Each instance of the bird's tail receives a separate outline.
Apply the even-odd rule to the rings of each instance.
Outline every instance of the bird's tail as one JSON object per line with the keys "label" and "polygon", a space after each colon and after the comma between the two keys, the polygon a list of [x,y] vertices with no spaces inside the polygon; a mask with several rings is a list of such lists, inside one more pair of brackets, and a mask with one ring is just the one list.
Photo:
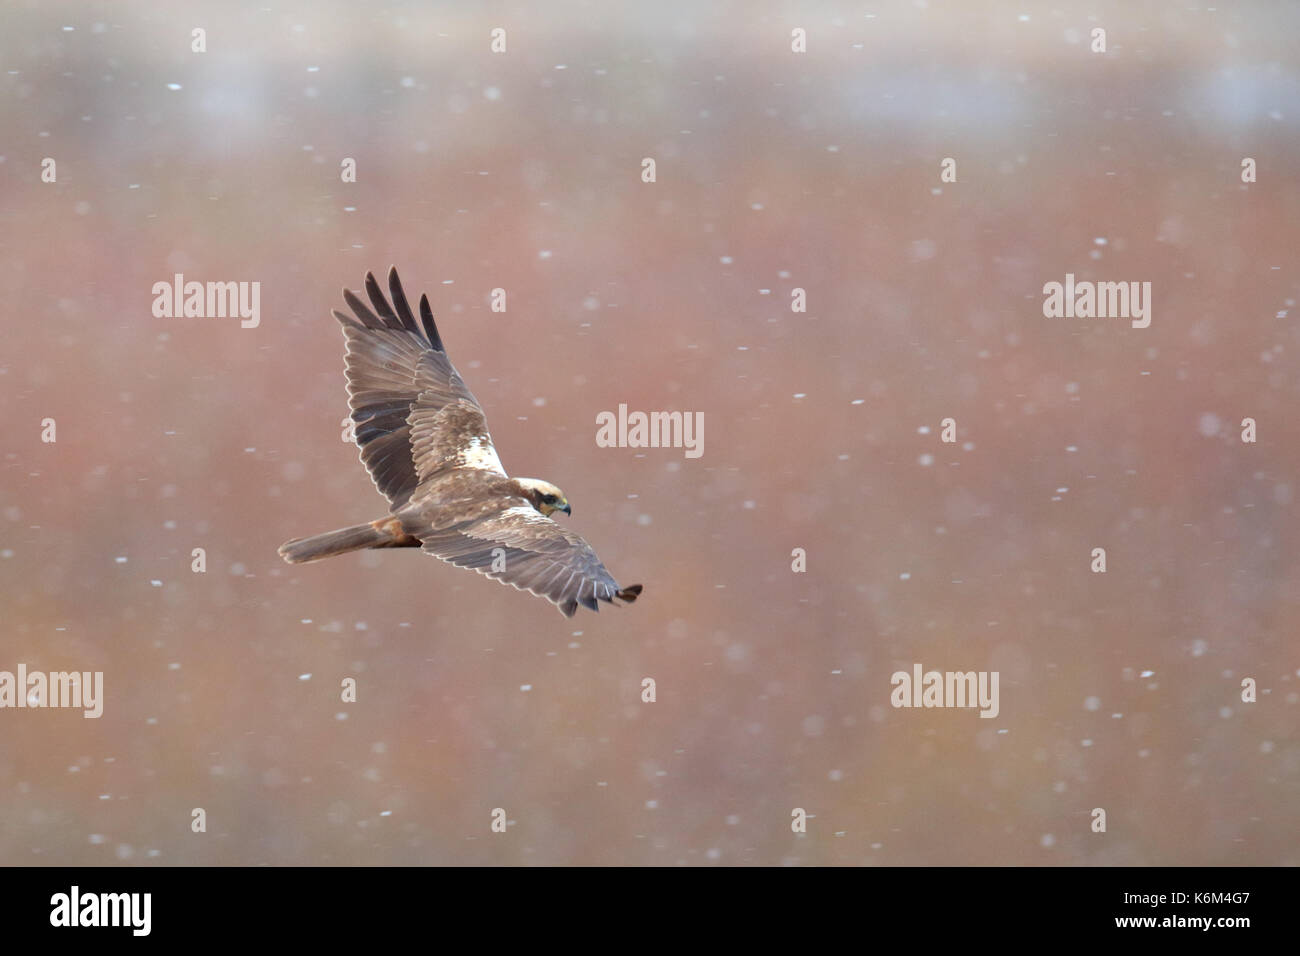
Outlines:
{"label": "bird's tail", "polygon": [[279,554],[290,564],[306,563],[357,550],[373,548],[418,546],[419,541],[401,532],[394,519],[382,519],[375,521],[289,541],[279,547]]}

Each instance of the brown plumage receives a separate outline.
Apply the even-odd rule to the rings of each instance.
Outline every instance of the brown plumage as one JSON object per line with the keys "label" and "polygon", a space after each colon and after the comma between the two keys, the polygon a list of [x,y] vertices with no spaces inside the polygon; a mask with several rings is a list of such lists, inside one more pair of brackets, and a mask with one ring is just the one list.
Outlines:
{"label": "brown plumage", "polygon": [[391,305],[371,273],[365,279],[369,306],[348,289],[342,295],[354,315],[333,311],[344,330],[349,403],[362,462],[391,507],[387,518],[288,542],[278,550],[288,563],[304,563],[360,549],[418,547],[440,559],[548,599],[569,617],[580,604],[597,611],[599,601],[635,601],[643,586],[619,587],[587,542],[549,517],[556,511],[571,512],[561,489],[542,480],[509,478],[491,441],[482,409],[447,357],[426,296],[421,296],[419,324],[409,306],[394,267],[388,274]]}

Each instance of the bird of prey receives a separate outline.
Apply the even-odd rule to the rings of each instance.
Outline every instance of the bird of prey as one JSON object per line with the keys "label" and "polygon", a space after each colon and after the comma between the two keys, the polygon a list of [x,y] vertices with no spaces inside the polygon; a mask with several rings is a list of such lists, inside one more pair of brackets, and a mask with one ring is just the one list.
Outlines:
{"label": "bird of prey", "polygon": [[420,297],[420,323],[416,321],[394,267],[388,276],[391,305],[371,272],[364,279],[369,306],[347,288],[342,294],[353,315],[334,310],[347,342],[345,365],[351,415],[361,459],[376,486],[389,502],[389,515],[373,521],[284,543],[278,551],[289,564],[305,563],[360,549],[416,547],[438,558],[547,599],[570,618],[580,604],[595,611],[599,602],[634,601],[643,589],[640,583],[621,588],[583,538],[552,520],[554,512],[572,513],[564,493],[550,481],[508,477],[493,445],[482,409],[449,360],[426,296]]}

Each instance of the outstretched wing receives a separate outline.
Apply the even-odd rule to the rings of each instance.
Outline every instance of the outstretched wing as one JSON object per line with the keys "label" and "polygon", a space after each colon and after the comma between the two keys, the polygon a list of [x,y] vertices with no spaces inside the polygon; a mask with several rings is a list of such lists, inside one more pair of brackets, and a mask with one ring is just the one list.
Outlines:
{"label": "outstretched wing", "polygon": [[518,499],[503,499],[504,509],[444,530],[420,532],[423,550],[458,567],[469,568],[501,582],[546,598],[571,618],[580,604],[596,612],[600,600],[612,603],[617,598],[631,603],[643,590],[640,584],[621,589],[591,548],[582,538],[525,504],[509,504]]}
{"label": "outstretched wing", "polygon": [[489,434],[482,409],[450,362],[438,332],[427,296],[421,295],[418,325],[393,267],[387,275],[392,304],[385,298],[372,272],[366,275],[365,286],[370,306],[346,288],[343,295],[354,316],[335,310],[332,314],[342,323],[347,345],[345,361],[349,402],[360,456],[377,488],[386,496],[394,510],[406,504],[419,482],[450,468],[471,468],[505,475]]}

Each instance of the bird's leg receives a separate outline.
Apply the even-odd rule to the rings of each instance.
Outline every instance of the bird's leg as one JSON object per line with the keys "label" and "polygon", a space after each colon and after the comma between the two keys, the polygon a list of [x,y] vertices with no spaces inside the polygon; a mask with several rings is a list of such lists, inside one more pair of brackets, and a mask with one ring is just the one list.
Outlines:
{"label": "bird's leg", "polygon": [[420,540],[406,533],[403,529],[400,519],[394,516],[388,517],[369,522],[376,530],[388,536],[391,540],[370,546],[376,548],[399,547],[418,547],[422,545]]}

